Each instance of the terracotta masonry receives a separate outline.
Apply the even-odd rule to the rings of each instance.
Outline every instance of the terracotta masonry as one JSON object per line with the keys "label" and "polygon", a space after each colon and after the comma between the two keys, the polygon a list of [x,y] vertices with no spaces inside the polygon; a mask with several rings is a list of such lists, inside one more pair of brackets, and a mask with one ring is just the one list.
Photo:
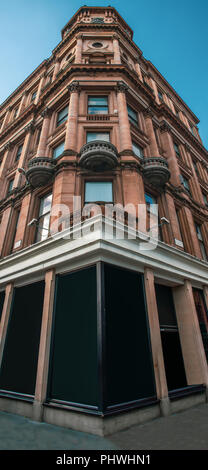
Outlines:
{"label": "terracotta masonry", "polygon": [[[133,42],[133,31],[113,7],[92,7],[82,6],[61,31],[61,40],[48,59],[43,61],[0,106],[0,310],[0,359],[4,367],[10,316],[15,308],[15,293],[22,287],[44,282],[42,313],[36,361],[33,394],[23,403],[26,393],[5,390],[0,381],[0,409],[12,410],[30,417],[100,434],[111,432],[126,425],[110,416],[105,426],[102,420],[109,411],[105,406],[105,377],[100,365],[105,369],[105,333],[103,329],[105,314],[105,288],[103,263],[109,264],[138,274],[142,279],[146,321],[155,389],[155,408],[150,407],[138,419],[137,410],[149,404],[137,400],[137,393],[114,413],[121,412],[129,406],[136,409],[135,415],[127,415],[129,424],[151,417],[168,413],[206,399],[208,383],[208,339],[207,324],[203,323],[201,312],[208,309],[208,152],[201,140],[198,129],[199,120],[191,110],[151,62],[144,58],[141,49]],[[53,368],[52,357],[55,311],[57,307],[57,286],[63,274],[84,270],[91,265],[96,266],[98,319],[99,389],[101,407],[94,420],[94,406],[88,415],[84,404],[79,415],[70,400],[60,403],[48,398]],[[89,229],[86,239],[75,240],[67,230],[78,231],[79,225],[69,228],[69,222],[58,225],[59,237],[53,238],[49,230],[60,215],[67,220],[68,209],[72,217],[74,196],[80,196],[81,211],[86,203],[94,203],[103,208],[105,203],[130,206],[129,213],[136,213],[138,231],[136,240],[105,240],[102,232]],[[140,243],[150,233],[148,223],[153,203],[158,205],[159,242],[154,250],[140,251]],[[180,381],[172,365],[169,351],[171,347],[181,365]],[[165,315],[160,299],[160,288],[169,293],[170,304]],[[89,219],[85,216],[79,222],[88,227]],[[173,401],[176,396],[182,399],[180,406]],[[101,217],[98,208],[94,219]],[[173,304],[174,316],[170,311]]]}

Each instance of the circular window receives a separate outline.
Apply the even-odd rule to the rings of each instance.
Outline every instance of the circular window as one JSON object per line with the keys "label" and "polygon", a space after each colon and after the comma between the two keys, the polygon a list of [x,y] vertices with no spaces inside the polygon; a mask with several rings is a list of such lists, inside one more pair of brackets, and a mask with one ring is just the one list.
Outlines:
{"label": "circular window", "polygon": [[99,48],[103,47],[103,44],[99,42],[96,42],[92,44],[92,47]]}

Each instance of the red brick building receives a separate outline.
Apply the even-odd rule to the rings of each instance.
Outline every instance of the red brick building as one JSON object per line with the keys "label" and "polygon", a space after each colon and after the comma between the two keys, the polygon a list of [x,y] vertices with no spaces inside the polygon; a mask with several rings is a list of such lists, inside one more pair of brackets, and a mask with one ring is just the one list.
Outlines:
{"label": "red brick building", "polygon": [[[105,434],[142,420],[173,412],[206,400],[208,381],[207,358],[208,258],[208,153],[201,140],[197,126],[199,120],[133,41],[133,31],[113,7],[85,7],[80,8],[63,29],[61,41],[46,60],[14,91],[0,107],[0,294],[0,409],[19,413],[33,418],[99,434]],[[125,217],[124,238],[113,237],[105,239],[104,228],[113,229],[114,222],[104,214],[104,203],[136,208],[137,233],[135,238],[127,237],[128,221]],[[158,204],[159,240],[153,250],[141,249],[148,226],[142,227],[141,212],[144,204],[148,222],[152,204]],[[81,212],[86,203],[96,203],[100,211],[83,212],[78,224],[79,208],[73,205],[73,196],[81,197]],[[60,216],[57,237],[49,230]],[[85,236],[78,236],[84,226]]]}

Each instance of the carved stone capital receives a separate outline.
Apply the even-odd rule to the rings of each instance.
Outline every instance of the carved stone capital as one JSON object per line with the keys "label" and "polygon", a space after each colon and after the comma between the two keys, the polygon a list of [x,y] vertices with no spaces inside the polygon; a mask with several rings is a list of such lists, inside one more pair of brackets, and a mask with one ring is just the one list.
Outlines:
{"label": "carved stone capital", "polygon": [[35,129],[35,126],[33,122],[32,122],[26,126],[25,129],[26,132],[34,133]]}
{"label": "carved stone capital", "polygon": [[117,84],[116,89],[117,93],[126,93],[126,91],[127,91],[129,87],[128,86],[125,82],[121,81],[118,81]]}
{"label": "carved stone capital", "polygon": [[154,114],[154,113],[151,107],[150,106],[148,107],[143,111],[144,117],[149,117],[153,118]]}
{"label": "carved stone capital", "polygon": [[172,133],[171,132],[171,126],[165,121],[163,121],[160,127],[160,131],[161,133],[166,132]]}
{"label": "carved stone capital", "polygon": [[80,88],[79,81],[73,81],[68,87],[69,92],[72,93],[76,93],[74,92],[78,93],[80,90]]}
{"label": "carved stone capital", "polygon": [[52,112],[51,109],[50,109],[46,107],[41,113],[41,116],[44,118],[50,116],[51,112]]}

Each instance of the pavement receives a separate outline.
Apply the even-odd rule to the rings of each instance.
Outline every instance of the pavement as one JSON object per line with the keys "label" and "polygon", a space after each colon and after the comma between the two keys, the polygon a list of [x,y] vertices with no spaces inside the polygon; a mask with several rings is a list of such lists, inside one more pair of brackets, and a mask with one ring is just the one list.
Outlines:
{"label": "pavement", "polygon": [[197,450],[208,450],[208,404],[202,404],[188,410],[165,417],[158,418],[147,423],[133,426],[129,428],[106,437],[101,437],[39,422],[35,422],[21,416],[0,412],[0,450],[109,450]]}

